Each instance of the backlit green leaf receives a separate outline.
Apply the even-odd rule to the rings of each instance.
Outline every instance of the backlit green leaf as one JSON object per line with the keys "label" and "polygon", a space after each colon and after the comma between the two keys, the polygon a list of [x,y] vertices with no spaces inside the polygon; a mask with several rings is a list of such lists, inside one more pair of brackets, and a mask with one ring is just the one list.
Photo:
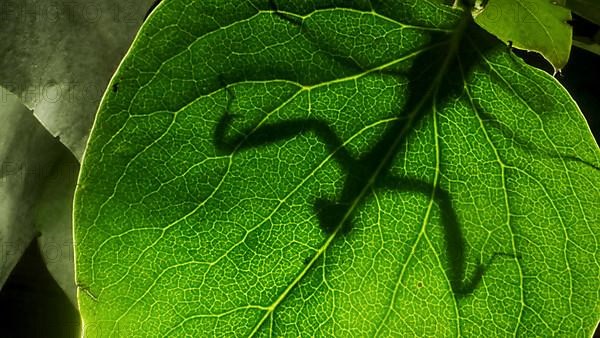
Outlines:
{"label": "backlit green leaf", "polygon": [[204,1],[175,0],[163,2],[149,18],[112,81],[112,89],[103,99],[84,159],[75,199],[76,272],[83,325],[87,335],[150,336],[482,336],[590,336],[600,316],[598,246],[600,153],[579,110],[566,91],[549,75],[526,65],[459,11],[433,1],[278,1]]}

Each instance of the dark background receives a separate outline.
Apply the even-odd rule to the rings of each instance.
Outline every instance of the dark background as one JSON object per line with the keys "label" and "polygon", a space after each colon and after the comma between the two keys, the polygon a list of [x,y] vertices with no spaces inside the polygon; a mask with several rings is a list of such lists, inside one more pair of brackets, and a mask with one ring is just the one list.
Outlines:
{"label": "dark background", "polygon": [[[79,337],[79,317],[77,311],[51,276],[46,268],[36,241],[33,241],[3,287],[0,292],[0,337],[22,337],[26,338],[45,337]],[[569,63],[557,77],[579,105],[585,116],[597,142],[600,137],[600,56],[574,47],[572,51]],[[591,37],[598,31],[598,27],[574,15],[573,25],[575,35]],[[527,62],[552,74],[552,67],[538,54],[515,51]],[[597,328],[597,337],[600,333]]]}

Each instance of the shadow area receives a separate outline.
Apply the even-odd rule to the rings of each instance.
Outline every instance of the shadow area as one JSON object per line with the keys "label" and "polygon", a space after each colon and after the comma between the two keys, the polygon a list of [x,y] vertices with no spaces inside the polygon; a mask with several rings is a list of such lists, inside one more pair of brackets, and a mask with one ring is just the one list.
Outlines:
{"label": "shadow area", "polygon": [[[313,133],[324,144],[334,160],[342,169],[342,191],[335,199],[319,198],[312,203],[321,228],[328,235],[343,236],[352,231],[355,212],[374,191],[389,190],[422,194],[431,198],[439,209],[444,236],[448,266],[446,272],[456,298],[471,294],[478,286],[485,272],[494,259],[505,254],[493,254],[487,262],[479,262],[471,276],[466,279],[465,239],[449,193],[440,187],[439,182],[427,182],[408,177],[400,177],[391,173],[395,162],[405,156],[406,143],[411,133],[419,127],[425,117],[436,112],[435,107],[441,107],[450,100],[464,94],[461,70],[468,72],[479,60],[477,53],[461,54],[461,45],[455,46],[453,54],[448,52],[451,47],[452,35],[432,33],[430,44],[448,42],[441,47],[416,55],[408,71],[383,70],[370,73],[385,76],[408,78],[408,97],[403,106],[394,108],[394,114],[399,119],[389,123],[378,141],[362,154],[355,156],[344,146],[344,142],[325,121],[315,118],[303,118],[263,124],[247,130],[233,132],[233,119],[244,118],[230,112],[231,104],[236,98],[228,83],[223,84],[228,93],[229,105],[214,130],[214,144],[218,151],[228,154],[258,147],[266,147],[276,142],[291,139],[301,134]],[[464,18],[469,21],[463,34],[468,35],[477,30],[473,25],[470,18]],[[484,52],[494,44],[480,44],[480,52]],[[443,172],[443,162],[430,164]],[[327,45],[326,50],[333,55],[340,54],[330,50],[331,46]],[[292,26],[299,23],[285,16]],[[346,57],[339,62],[348,62]]]}

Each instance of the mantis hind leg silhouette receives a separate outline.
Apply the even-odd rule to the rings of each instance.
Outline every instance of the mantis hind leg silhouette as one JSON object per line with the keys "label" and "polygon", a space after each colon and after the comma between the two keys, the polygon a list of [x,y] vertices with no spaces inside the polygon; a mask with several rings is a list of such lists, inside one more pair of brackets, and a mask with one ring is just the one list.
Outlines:
{"label": "mantis hind leg silhouette", "polygon": [[458,217],[452,204],[450,193],[439,187],[433,187],[428,183],[416,180],[410,180],[403,178],[394,176],[386,177],[385,184],[386,188],[392,188],[398,190],[420,193],[425,193],[430,192],[440,211],[440,219],[446,243],[446,254],[448,261],[448,278],[455,295],[458,298],[471,294],[477,287],[481,281],[484,274],[496,259],[500,257],[515,258],[519,258],[514,255],[500,252],[494,252],[485,262],[481,261],[477,264],[469,279],[465,279],[466,270],[465,243]]}

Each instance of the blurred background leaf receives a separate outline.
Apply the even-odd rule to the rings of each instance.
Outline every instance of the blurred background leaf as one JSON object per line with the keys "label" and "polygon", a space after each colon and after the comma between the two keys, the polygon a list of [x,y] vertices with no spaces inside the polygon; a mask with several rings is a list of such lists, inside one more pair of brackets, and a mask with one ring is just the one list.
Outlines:
{"label": "blurred background leaf", "polygon": [[593,23],[600,25],[600,1],[596,0],[566,0],[566,7],[570,9],[578,15],[588,20]]}
{"label": "blurred background leaf", "polygon": [[96,112],[97,106],[110,79],[143,20],[152,0],[134,0],[125,2],[114,0],[95,1],[77,0],[8,0],[2,2],[0,33],[0,84],[17,95],[51,133],[56,136],[80,159]]}
{"label": "blurred background leaf", "polygon": [[61,145],[42,127],[29,110],[20,103],[17,97],[0,88],[1,99],[0,105],[0,172],[0,287],[4,284],[10,273],[19,260],[22,254],[36,235],[34,224],[34,210],[42,185],[55,161],[57,155],[60,151]]}
{"label": "blurred background leaf", "polygon": [[65,149],[52,170],[49,177],[46,181],[35,211],[35,224],[39,234],[38,245],[47,269],[75,307],[77,305],[74,272],[73,242],[72,231],[72,204],[74,191],[76,186],[79,169],[79,164],[70,152]]}
{"label": "blurred background leaf", "polygon": [[572,32],[571,27],[568,23],[571,19],[571,14],[569,10],[561,6],[565,0],[490,0],[482,7],[475,7],[472,13],[477,24],[506,43],[512,43],[512,46],[519,49],[541,53],[553,66],[557,70],[562,69],[568,62],[572,42],[571,38]]}

